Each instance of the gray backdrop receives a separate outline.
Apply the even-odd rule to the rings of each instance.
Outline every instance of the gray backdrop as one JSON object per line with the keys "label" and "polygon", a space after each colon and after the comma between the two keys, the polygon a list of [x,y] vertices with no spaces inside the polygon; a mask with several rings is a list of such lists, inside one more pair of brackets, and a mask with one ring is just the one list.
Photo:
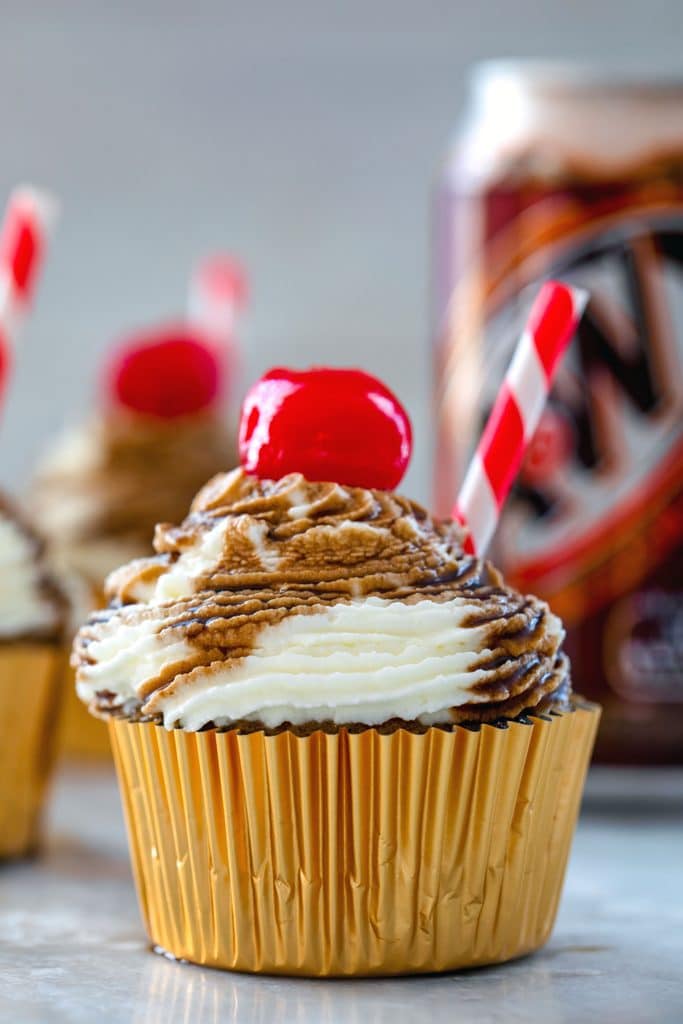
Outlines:
{"label": "gray backdrop", "polygon": [[0,480],[19,488],[42,445],[66,420],[79,418],[93,401],[93,374],[106,343],[124,330],[182,310],[188,269],[207,248],[227,247],[241,254],[252,275],[253,302],[243,329],[249,379],[273,362],[362,364],[385,377],[410,408],[416,429],[416,454],[406,489],[426,499],[429,475],[428,208],[431,180],[462,104],[464,68],[479,57],[532,55],[624,58],[679,67],[683,6],[679,0],[651,0],[644,4],[569,0],[462,3],[349,0],[333,6],[316,0],[234,3],[30,2],[0,3],[0,197],[22,178],[51,186],[63,199],[64,213],[0,429]]}

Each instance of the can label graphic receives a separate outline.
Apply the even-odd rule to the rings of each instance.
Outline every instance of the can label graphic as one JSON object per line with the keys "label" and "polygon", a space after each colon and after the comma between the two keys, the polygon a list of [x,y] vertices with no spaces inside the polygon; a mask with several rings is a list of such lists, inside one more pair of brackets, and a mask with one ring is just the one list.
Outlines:
{"label": "can label graphic", "polygon": [[443,308],[436,350],[436,395],[438,446],[435,467],[435,503],[439,514],[448,514],[468,459],[496,393],[539,280],[552,276],[585,286],[592,294],[586,314],[564,363],[499,528],[493,553],[514,586],[543,596],[566,622],[575,689],[603,702],[606,714],[597,752],[609,760],[667,762],[683,759],[683,135],[679,152],[670,150],[648,161],[636,158],[621,173],[592,174],[589,167],[556,166],[552,179],[541,178],[519,163],[474,188],[465,176],[439,196],[439,232],[459,234],[456,258],[449,268],[442,247],[436,258],[442,282],[452,281],[447,308]]}

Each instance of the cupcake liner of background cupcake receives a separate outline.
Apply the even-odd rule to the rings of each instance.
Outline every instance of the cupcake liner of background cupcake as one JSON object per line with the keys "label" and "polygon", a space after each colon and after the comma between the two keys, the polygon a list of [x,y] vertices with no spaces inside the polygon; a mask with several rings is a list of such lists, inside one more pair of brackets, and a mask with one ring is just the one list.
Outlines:
{"label": "cupcake liner of background cupcake", "polygon": [[103,589],[90,581],[84,574],[80,576],[66,565],[63,560],[53,559],[52,570],[69,599],[70,620],[63,648],[63,658],[64,690],[60,708],[57,729],[57,757],[69,759],[73,763],[87,759],[111,762],[111,747],[106,724],[101,720],[89,714],[87,709],[77,696],[75,686],[75,671],[70,665],[70,658],[73,642],[73,634],[82,621],[94,610],[106,606],[106,601]]}
{"label": "cupcake liner of background cupcake", "polygon": [[385,733],[375,728],[312,733],[166,730],[159,725],[111,719],[109,726],[121,787],[139,901],[151,943],[177,958],[232,970],[314,976],[382,975],[443,971],[505,961],[540,948],[551,933],[600,711],[593,705],[579,704],[573,711],[471,730],[462,726]]}
{"label": "cupcake liner of background cupcake", "polygon": [[111,757],[111,747],[106,724],[88,713],[87,709],[78,698],[75,688],[75,674],[73,669],[68,665],[68,656],[65,662],[65,692],[59,719],[58,736],[58,748],[62,755],[76,760],[86,758],[90,759],[107,760]]}
{"label": "cupcake liner of background cupcake", "polygon": [[33,851],[37,843],[41,808],[54,753],[54,725],[61,693],[60,683],[63,676],[63,653],[57,644],[34,642],[5,643],[0,651],[0,702],[3,710],[0,730],[0,858],[18,857]]}

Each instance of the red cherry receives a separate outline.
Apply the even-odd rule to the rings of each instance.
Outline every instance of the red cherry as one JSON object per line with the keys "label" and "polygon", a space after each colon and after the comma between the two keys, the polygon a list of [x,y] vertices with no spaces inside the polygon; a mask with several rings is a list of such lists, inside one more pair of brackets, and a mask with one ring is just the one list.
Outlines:
{"label": "red cherry", "polygon": [[315,368],[305,371],[277,368],[269,371],[249,390],[242,407],[239,437],[241,463],[246,471],[265,479],[276,479],[291,472],[299,472],[312,481],[334,481],[352,486],[391,490],[400,483],[409,462],[412,448],[412,434],[409,418],[396,397],[381,381],[360,370]]}
{"label": "red cherry", "polygon": [[105,385],[107,394],[117,402],[134,412],[164,418],[172,418],[196,413],[210,406],[217,398],[220,390],[221,370],[218,354],[207,344],[180,326],[162,329],[135,336],[117,347],[109,358],[105,371]]}

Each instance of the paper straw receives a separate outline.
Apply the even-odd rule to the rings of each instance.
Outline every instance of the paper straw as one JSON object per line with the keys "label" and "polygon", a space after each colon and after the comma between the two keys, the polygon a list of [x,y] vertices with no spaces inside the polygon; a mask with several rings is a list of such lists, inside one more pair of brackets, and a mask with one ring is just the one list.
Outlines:
{"label": "paper straw", "polygon": [[245,271],[236,260],[226,255],[216,255],[203,260],[197,267],[191,279],[188,301],[188,322],[219,343],[225,343],[232,340],[237,313],[245,306],[247,295],[247,281]]}
{"label": "paper straw", "polygon": [[469,466],[452,515],[467,527],[466,551],[480,556],[484,554],[495,531],[502,508],[518,472],[525,452],[534,434],[561,359],[573,336],[588,299],[587,291],[549,280],[542,287],[536,299],[476,451]]}
{"label": "paper straw", "polygon": [[43,262],[49,235],[58,215],[58,203],[48,192],[22,185],[13,191],[8,202],[0,235],[0,390],[6,377],[23,324],[30,310],[36,284]]}

